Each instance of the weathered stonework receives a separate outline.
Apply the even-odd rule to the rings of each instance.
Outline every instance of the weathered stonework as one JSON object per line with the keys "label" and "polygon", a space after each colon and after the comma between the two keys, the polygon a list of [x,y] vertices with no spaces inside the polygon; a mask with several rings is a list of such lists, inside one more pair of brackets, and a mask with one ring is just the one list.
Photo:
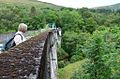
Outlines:
{"label": "weathered stonework", "polygon": [[[45,32],[28,40],[23,43],[20,44],[5,52],[0,54],[0,79],[39,79],[43,79],[41,75],[42,75],[44,73],[42,67],[40,66],[45,66],[44,65],[44,63],[43,64],[43,65],[40,63],[42,62],[46,62],[43,58],[41,61],[42,55],[43,56],[47,55],[43,53],[46,53],[47,49],[44,49],[47,44],[48,44],[47,42],[49,34],[51,31],[47,32]],[[43,73],[41,73],[42,71]],[[39,77],[41,76],[41,78]]]}

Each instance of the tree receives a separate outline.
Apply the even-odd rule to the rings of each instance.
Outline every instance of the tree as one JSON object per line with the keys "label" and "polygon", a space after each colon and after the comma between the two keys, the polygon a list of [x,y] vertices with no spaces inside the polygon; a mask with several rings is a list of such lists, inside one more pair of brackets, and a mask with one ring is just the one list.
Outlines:
{"label": "tree", "polygon": [[31,17],[36,15],[37,14],[36,9],[33,5],[31,8],[30,17],[31,15]]}
{"label": "tree", "polygon": [[104,60],[103,62],[102,57],[104,53],[103,54],[104,51],[102,47],[103,44],[104,46],[103,39],[97,34],[91,38],[86,44],[88,45],[86,45],[86,49],[85,53],[86,51],[86,56],[89,60],[89,63],[87,67],[86,67],[88,74],[89,72],[90,78],[91,79],[109,79],[111,74],[111,72],[110,68],[106,66]]}
{"label": "tree", "polygon": [[[87,60],[85,64],[84,62],[83,68],[84,69],[80,70],[76,73],[74,75],[71,79],[110,79],[112,74],[110,67],[107,65],[106,66],[106,62],[103,58],[103,57],[105,54],[105,49],[104,47],[106,46],[103,38],[104,36],[105,31],[103,32],[95,31],[97,32],[94,32],[92,36],[87,40],[84,46],[84,47],[83,51],[86,56]],[[82,74],[79,74],[80,73]]]}
{"label": "tree", "polygon": [[85,30],[90,33],[92,33],[96,30],[98,26],[95,20],[91,17],[85,20]]}
{"label": "tree", "polygon": [[69,61],[70,59],[74,53],[76,48],[76,46],[79,41],[79,34],[73,31],[66,31],[63,36],[62,38],[63,38],[62,42],[63,40],[62,45],[63,49],[67,52],[69,56]]}
{"label": "tree", "polygon": [[64,31],[69,31],[67,30],[72,31],[76,31],[76,32],[80,31],[83,23],[84,23],[83,20],[82,16],[76,11],[75,10],[69,11],[71,10],[63,10],[59,12],[59,16],[61,21],[61,24],[63,31],[64,34]]}
{"label": "tree", "polygon": [[77,44],[76,43],[75,53],[74,51],[70,61],[73,62],[75,62],[81,60],[85,58],[85,55],[82,50],[84,47],[85,42],[86,42],[91,35],[88,33],[83,32],[79,32],[78,39],[79,37]]}

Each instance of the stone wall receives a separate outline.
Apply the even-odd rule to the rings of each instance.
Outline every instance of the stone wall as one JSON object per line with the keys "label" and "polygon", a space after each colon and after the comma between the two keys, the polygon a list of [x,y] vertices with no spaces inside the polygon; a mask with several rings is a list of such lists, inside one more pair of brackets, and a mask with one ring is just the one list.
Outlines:
{"label": "stone wall", "polygon": [[46,55],[47,50],[49,50],[49,47],[46,45],[50,45],[48,43],[48,39],[50,32],[51,32],[53,31],[48,31],[46,32],[45,32],[37,36],[33,37],[30,39],[20,44],[5,52],[0,54],[0,79],[44,79],[45,75],[43,74],[45,74],[44,70],[46,69],[42,67],[46,66],[45,65],[46,59],[47,56]]}

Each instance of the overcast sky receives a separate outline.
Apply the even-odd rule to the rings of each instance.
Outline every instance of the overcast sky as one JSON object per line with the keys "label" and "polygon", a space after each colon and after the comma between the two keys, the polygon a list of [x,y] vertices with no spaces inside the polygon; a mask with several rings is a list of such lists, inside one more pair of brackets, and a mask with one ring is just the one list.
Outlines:
{"label": "overcast sky", "polygon": [[95,7],[109,5],[119,3],[120,3],[120,0],[37,0],[40,1],[52,3],[58,5],[69,7],[77,8],[86,7],[90,8]]}

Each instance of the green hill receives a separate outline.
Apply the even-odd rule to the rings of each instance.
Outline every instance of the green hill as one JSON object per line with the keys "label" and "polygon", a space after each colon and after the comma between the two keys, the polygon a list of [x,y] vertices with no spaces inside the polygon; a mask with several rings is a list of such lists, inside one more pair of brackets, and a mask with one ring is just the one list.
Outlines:
{"label": "green hill", "polygon": [[61,8],[61,6],[57,6],[53,4],[42,2],[35,0],[0,0],[0,9],[2,6],[3,8],[5,4],[6,7],[6,3],[8,5],[13,5],[24,6],[22,5],[26,6],[30,7],[28,6],[32,7],[30,6],[35,6],[41,8],[46,8],[59,9]]}
{"label": "green hill", "polygon": [[113,10],[117,11],[115,10],[120,10],[120,3],[112,5],[107,6],[99,7],[96,8],[99,9],[105,9],[110,10],[108,9]]}
{"label": "green hill", "polygon": [[[45,24],[45,19],[43,19],[44,17],[43,11],[49,11],[48,9],[52,10],[56,10],[55,11],[60,9],[62,8],[61,6],[57,6],[49,3],[40,2],[36,0],[0,0],[0,33],[10,32],[14,32],[17,28],[17,27],[20,22],[24,22],[28,24],[29,26],[30,24],[29,29],[32,28],[33,31],[35,29],[33,28],[39,27],[43,27]],[[39,15],[39,20],[35,21],[36,18],[30,17],[33,16],[36,15],[37,15],[37,20]],[[36,23],[36,27],[35,25]]]}

